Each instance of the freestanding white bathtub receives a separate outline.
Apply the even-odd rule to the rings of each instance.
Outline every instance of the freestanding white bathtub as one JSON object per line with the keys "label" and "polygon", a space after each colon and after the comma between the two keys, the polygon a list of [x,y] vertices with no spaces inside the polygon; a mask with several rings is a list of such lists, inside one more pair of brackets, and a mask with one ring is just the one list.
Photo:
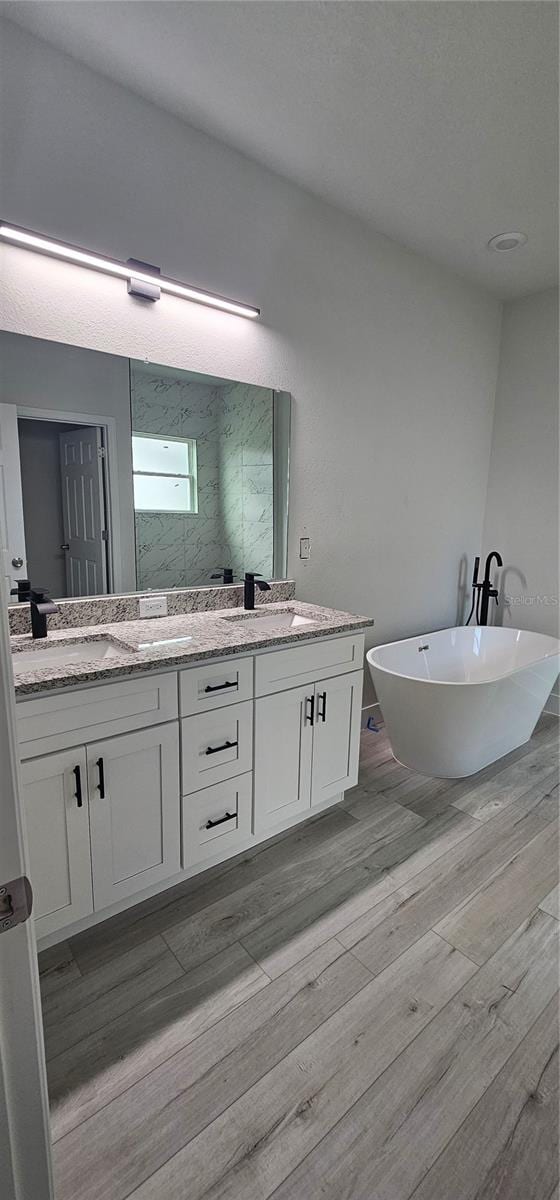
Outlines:
{"label": "freestanding white bathtub", "polygon": [[366,657],[396,760],[427,776],[454,778],[469,776],[529,740],[559,671],[560,642],[555,638],[526,631],[489,627],[457,627],[372,648]]}

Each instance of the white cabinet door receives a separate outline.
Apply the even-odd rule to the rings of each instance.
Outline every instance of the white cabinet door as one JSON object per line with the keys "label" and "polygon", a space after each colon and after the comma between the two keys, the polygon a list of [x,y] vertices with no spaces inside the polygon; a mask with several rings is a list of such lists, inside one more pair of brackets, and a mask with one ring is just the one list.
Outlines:
{"label": "white cabinet door", "polygon": [[94,905],[97,911],[170,877],[180,869],[180,813],[178,724],[174,723],[145,729],[140,732],[114,737],[87,747]]}
{"label": "white cabinet door", "polygon": [[288,822],[293,817],[310,808],[312,745],[313,737],[312,704],[314,684],[305,686],[257,700],[255,706],[254,831],[257,836],[263,831]]}
{"label": "white cabinet door", "polygon": [[37,934],[42,937],[93,912],[86,762],[85,749],[79,748],[22,763],[23,800],[26,822]]}
{"label": "white cabinet door", "polygon": [[322,804],[357,783],[358,770],[363,672],[357,671],[346,675],[321,681],[315,685],[315,721],[313,733],[312,785],[311,806]]}

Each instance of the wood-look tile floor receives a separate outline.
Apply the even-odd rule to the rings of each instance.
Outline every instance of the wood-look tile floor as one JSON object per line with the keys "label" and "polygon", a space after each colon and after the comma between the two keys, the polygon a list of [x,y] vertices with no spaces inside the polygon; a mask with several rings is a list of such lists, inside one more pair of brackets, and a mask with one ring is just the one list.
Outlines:
{"label": "wood-look tile floor", "polygon": [[557,937],[559,909],[557,870],[558,722],[543,716],[530,743],[470,779],[453,783],[418,776],[393,761],[385,731],[363,733],[360,783],[337,808],[259,849],[164,893],[40,956],[58,1200],[319,1200],[552,1200],[557,1197],[558,1083]]}

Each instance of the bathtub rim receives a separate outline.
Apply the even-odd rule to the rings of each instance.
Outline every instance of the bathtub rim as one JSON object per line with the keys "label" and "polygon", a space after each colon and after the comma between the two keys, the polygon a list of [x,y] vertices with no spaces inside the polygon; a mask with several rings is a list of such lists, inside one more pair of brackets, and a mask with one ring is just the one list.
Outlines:
{"label": "bathtub rim", "polygon": [[463,681],[457,681],[433,679],[423,679],[418,676],[408,675],[382,666],[374,661],[372,657],[377,651],[431,637],[441,633],[448,633],[461,629],[468,629],[473,632],[478,629],[482,630],[494,627],[482,626],[454,626],[443,628],[378,645],[369,649],[366,654],[366,659],[369,667],[393,678],[406,680],[413,683],[449,687],[483,687],[511,677],[523,671],[527,671],[556,656],[560,659],[560,640],[547,634],[537,633],[531,630],[523,630],[515,628],[504,630],[509,633],[529,633],[536,637],[556,642],[557,648],[525,664],[499,675],[490,677],[483,680]]}

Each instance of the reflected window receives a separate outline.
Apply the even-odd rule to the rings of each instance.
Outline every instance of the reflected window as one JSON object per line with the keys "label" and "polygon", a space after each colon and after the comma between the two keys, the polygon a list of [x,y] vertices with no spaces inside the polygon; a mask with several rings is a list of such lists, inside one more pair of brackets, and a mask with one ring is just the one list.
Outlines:
{"label": "reflected window", "polygon": [[194,439],[164,437],[132,433],[134,507],[137,512],[161,512],[198,513],[197,485],[197,464],[196,443]]}

